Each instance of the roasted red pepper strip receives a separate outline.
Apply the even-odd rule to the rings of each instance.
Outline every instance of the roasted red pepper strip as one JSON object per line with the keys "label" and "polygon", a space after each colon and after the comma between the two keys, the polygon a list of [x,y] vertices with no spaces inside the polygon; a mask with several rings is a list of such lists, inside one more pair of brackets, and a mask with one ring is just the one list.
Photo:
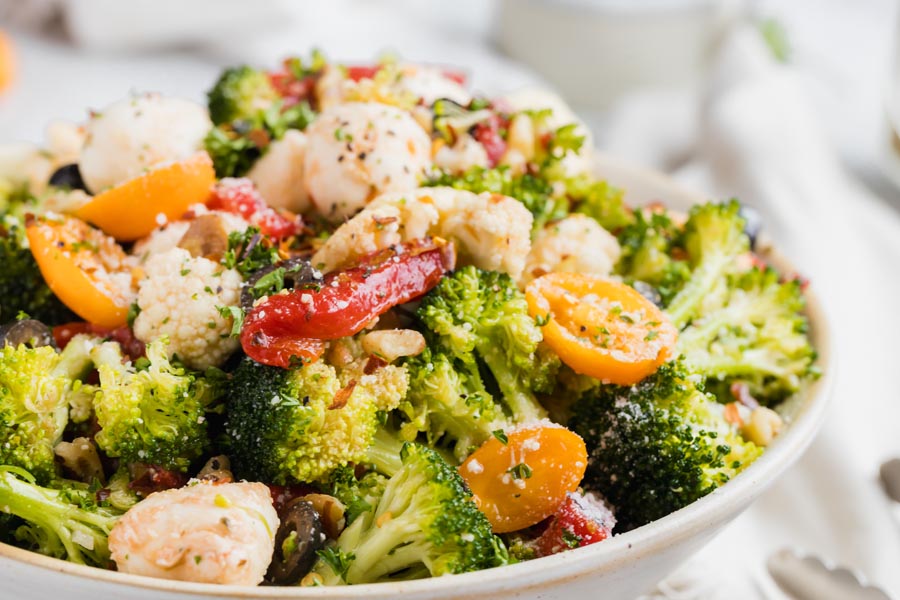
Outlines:
{"label": "roasted red pepper strip", "polygon": [[405,244],[389,251],[379,251],[362,259],[359,266],[327,275],[319,289],[303,289],[284,294],[273,295],[253,308],[246,316],[241,333],[241,344],[247,355],[257,362],[288,368],[293,356],[308,360],[317,359],[324,350],[324,341],[350,336],[362,330],[368,323],[394,306],[408,302],[424,294],[438,283],[443,275],[455,266],[451,244],[427,241]]}

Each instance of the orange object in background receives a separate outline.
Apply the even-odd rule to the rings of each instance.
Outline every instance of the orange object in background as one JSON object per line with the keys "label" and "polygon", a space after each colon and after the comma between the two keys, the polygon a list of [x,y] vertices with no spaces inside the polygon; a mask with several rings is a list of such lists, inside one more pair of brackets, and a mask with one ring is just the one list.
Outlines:
{"label": "orange object in background", "polygon": [[31,250],[46,283],[57,297],[72,311],[90,323],[107,328],[115,328],[125,324],[132,297],[131,290],[127,283],[123,286],[122,281],[130,282],[130,268],[126,265],[126,253],[113,239],[76,218],[68,217],[53,219],[44,217],[28,219],[26,231]]}
{"label": "orange object in background", "polygon": [[4,31],[0,30],[0,94],[9,88],[15,79],[16,67],[15,53],[12,41]]}
{"label": "orange object in background", "polygon": [[120,241],[134,241],[149,234],[157,227],[168,221],[180,219],[192,204],[204,203],[209,197],[215,181],[215,174],[211,158],[204,152],[199,152],[188,159],[156,168],[98,194],[75,212],[78,217],[97,226]]}
{"label": "orange object in background", "polygon": [[531,526],[554,514],[566,499],[568,493],[577,489],[585,473],[588,457],[584,441],[577,434],[560,426],[537,424],[517,428],[501,434],[497,433],[467,458],[459,468],[459,473],[468,485],[479,508],[487,517],[495,533],[513,532]]}
{"label": "orange object in background", "polygon": [[531,282],[526,289],[526,297],[531,315],[543,321],[542,329],[544,340],[559,356],[562,361],[578,373],[619,385],[632,385],[655,372],[662,363],[672,357],[678,331],[662,311],[633,288],[622,283],[587,274],[561,272],[547,274]]}

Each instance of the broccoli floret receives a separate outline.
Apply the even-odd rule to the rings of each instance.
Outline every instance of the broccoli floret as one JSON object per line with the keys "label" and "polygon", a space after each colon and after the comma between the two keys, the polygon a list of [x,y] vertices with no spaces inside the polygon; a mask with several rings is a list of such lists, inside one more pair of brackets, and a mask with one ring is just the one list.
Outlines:
{"label": "broccoli floret", "polygon": [[744,441],[733,426],[724,419],[722,406],[710,395],[703,392],[681,362],[665,363],[655,374],[633,386],[603,386],[581,398],[575,405],[570,427],[583,438],[591,452],[583,487],[602,493],[614,506],[618,523],[625,529],[630,529],[660,518],[704,496],[729,480],[757,458],[762,450],[751,442]]}
{"label": "broccoli floret", "polygon": [[740,213],[740,204],[735,200],[720,204],[710,203],[693,207],[684,228],[683,243],[691,268],[691,275],[668,305],[666,311],[673,323],[681,329],[700,313],[703,305],[711,301],[722,288],[725,273],[732,268],[736,258],[749,249],[749,240],[744,231],[744,220]]}
{"label": "broccoli floret", "polygon": [[805,304],[800,282],[794,280],[782,282],[772,268],[754,268],[749,271],[728,276],[727,292],[719,306],[707,307],[679,336],[678,351],[684,354],[687,367],[693,372],[705,375],[711,388],[723,400],[732,398],[727,388],[734,382],[746,383],[752,396],[766,405],[776,404],[797,391],[803,380],[817,373],[814,366],[816,355],[806,335],[808,323],[802,312]]}
{"label": "broccoli floret", "polygon": [[623,190],[615,187],[603,180],[599,180],[590,175],[585,174],[564,179],[565,190],[573,206],[573,211],[587,215],[594,219],[604,228],[613,232],[631,223],[633,219],[631,212],[625,204]]}
{"label": "broccoli floret", "polygon": [[333,545],[320,553],[320,559],[313,570],[328,584],[357,584],[396,579],[408,579],[480,570],[501,564],[506,553],[498,551],[502,544],[493,535],[487,518],[477,509],[459,474],[434,451],[419,444],[406,444],[402,450],[402,468],[383,484],[383,491],[367,496],[366,502],[373,507],[358,515]]}
{"label": "broccoli floret", "polygon": [[642,281],[655,287],[659,293],[663,306],[668,305],[690,276],[690,268],[687,260],[677,260],[672,257],[673,251],[678,248],[681,241],[681,229],[674,224],[666,210],[635,211],[633,222],[622,229],[618,236],[622,252],[616,271],[630,283]]}
{"label": "broccoli floret", "polygon": [[442,445],[451,450],[460,461],[490,437],[492,431],[513,426],[512,420],[505,415],[501,406],[496,403],[492,394],[487,390],[475,360],[461,361],[441,349],[426,348],[422,353],[407,360],[405,364],[410,374],[410,386],[408,395],[399,408],[405,419],[400,428],[400,436],[407,441],[413,440],[423,431],[430,446]]}
{"label": "broccoli floret", "polygon": [[192,460],[198,458],[209,444],[206,416],[207,409],[216,398],[219,386],[214,380],[202,377],[170,362],[166,353],[167,339],[161,338],[149,344],[146,350],[147,359],[133,364],[123,364],[123,354],[118,342],[105,342],[90,353],[99,373],[100,387],[94,398],[94,410],[101,429],[94,438],[99,446],[109,457],[119,457],[128,462],[146,463],[181,472],[186,472]]}
{"label": "broccoli floret", "polygon": [[210,118],[216,126],[239,119],[250,119],[260,110],[265,110],[279,99],[279,94],[273,86],[267,73],[245,65],[226,69],[207,94]]}
{"label": "broccoli floret", "polygon": [[0,273],[0,317],[3,321],[14,319],[20,311],[51,326],[73,321],[78,319],[54,294],[47,285],[31,252],[22,222],[18,219],[11,216],[5,216],[0,224],[0,264],[4,265]]}
{"label": "broccoli floret", "polygon": [[17,545],[39,553],[77,563],[107,568],[110,555],[107,538],[110,531],[121,513],[115,510],[97,505],[93,493],[73,482],[64,482],[64,489],[51,489],[39,486],[28,472],[16,467],[0,466],[0,512],[12,515],[23,522],[7,535]]}
{"label": "broccoli floret", "polygon": [[91,362],[86,347],[77,341],[82,336],[76,336],[61,354],[49,346],[30,348],[23,345],[16,347],[7,346],[0,349],[0,464],[17,466],[27,470],[43,483],[55,479],[57,472],[53,449],[60,440],[68,421],[69,395],[73,387],[73,379],[84,375]]}
{"label": "broccoli floret", "polygon": [[[241,477],[275,483],[325,481],[335,468],[366,459],[366,452],[381,422],[381,416],[396,407],[406,391],[405,372],[395,367],[383,367],[374,374],[342,382],[339,373],[331,366],[320,361],[288,369],[265,366],[245,358],[234,373],[229,387],[225,427],[235,471]],[[341,374],[347,379],[352,371]]]}
{"label": "broccoli floret", "polygon": [[[358,480],[352,467],[344,466],[336,469],[331,473],[328,484],[324,488],[345,506],[345,513],[346,525],[351,525],[356,518],[369,512],[377,503],[384,491],[387,477],[375,471],[368,471]],[[398,463],[402,469],[402,462],[398,453]]]}
{"label": "broccoli floret", "polygon": [[401,408],[408,420],[401,430],[408,438],[411,430],[424,431],[433,441],[446,436],[445,445],[452,447],[458,457],[464,457],[472,447],[484,441],[493,429],[546,418],[546,413],[534,394],[548,392],[554,387],[559,358],[541,347],[542,335],[540,329],[529,314],[525,298],[508,275],[467,266],[443,279],[423,300],[416,314],[425,330],[428,348],[423,354],[406,362],[412,380],[407,399]]}
{"label": "broccoli floret", "polygon": [[7,178],[0,177],[0,215],[20,220],[24,218],[25,214],[29,212],[36,212],[39,207],[40,201],[31,191],[27,183],[13,181]]}

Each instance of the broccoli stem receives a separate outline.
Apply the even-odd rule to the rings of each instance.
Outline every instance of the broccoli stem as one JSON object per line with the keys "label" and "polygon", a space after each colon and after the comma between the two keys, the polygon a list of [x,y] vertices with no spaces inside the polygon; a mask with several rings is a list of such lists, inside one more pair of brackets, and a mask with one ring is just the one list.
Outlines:
{"label": "broccoli stem", "polygon": [[740,359],[708,355],[701,358],[690,356],[686,357],[686,362],[692,370],[708,376],[720,378],[729,378],[756,375],[761,373],[775,377],[781,377],[790,376],[790,370],[781,368],[769,361],[763,360],[754,360],[755,355],[764,355],[763,351],[755,351],[751,349],[741,353]]}
{"label": "broccoli stem", "polygon": [[82,379],[89,373],[90,369],[93,365],[91,358],[91,351],[96,345],[96,341],[88,335],[80,334],[72,338],[60,354],[59,361],[54,369],[54,375],[58,375],[66,377],[70,379]]}
{"label": "broccoli stem", "polygon": [[382,427],[376,431],[373,439],[372,444],[367,451],[367,461],[373,465],[377,471],[390,477],[399,471],[404,466],[400,455],[404,443],[392,432]]}
{"label": "broccoli stem", "polygon": [[693,317],[697,314],[699,306],[707,295],[712,291],[721,280],[733,257],[728,254],[721,254],[706,260],[695,270],[686,284],[676,295],[666,309],[669,318],[677,328],[681,329],[690,322]]}
{"label": "broccoli stem", "polygon": [[493,375],[503,396],[504,401],[511,411],[516,423],[527,423],[547,418],[547,413],[530,392],[523,388],[522,379],[510,370],[507,365],[507,359],[497,345],[479,344],[478,351]]}
{"label": "broccoli stem", "polygon": [[[410,546],[421,546],[414,543],[397,549],[398,544],[416,535],[419,530],[417,523],[404,518],[387,520],[381,527],[375,526],[360,546],[353,549],[356,558],[348,571],[348,581],[374,581],[390,573],[420,562],[426,553],[424,547],[416,547],[413,553],[403,551]],[[388,554],[394,549],[393,555]]]}
{"label": "broccoli stem", "polygon": [[[14,515],[43,529],[47,534],[40,537],[42,553],[58,556],[80,564],[99,564],[108,559],[107,535],[117,517],[88,511],[61,499],[59,491],[39,487],[30,481],[30,476],[25,480],[16,475],[27,476],[24,471],[4,466],[0,471],[0,506],[4,512]],[[89,552],[97,560],[85,560],[85,551]],[[83,541],[75,542],[76,533]]]}

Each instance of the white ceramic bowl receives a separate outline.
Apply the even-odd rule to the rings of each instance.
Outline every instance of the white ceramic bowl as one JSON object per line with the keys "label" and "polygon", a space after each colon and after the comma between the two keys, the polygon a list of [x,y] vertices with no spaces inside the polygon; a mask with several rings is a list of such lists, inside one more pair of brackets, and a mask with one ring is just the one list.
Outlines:
{"label": "white ceramic bowl", "polygon": [[[406,600],[464,598],[489,598],[496,600],[527,597],[631,599],[650,588],[709,541],[720,529],[737,516],[799,457],[812,440],[822,420],[829,395],[831,369],[827,326],[815,297],[810,297],[808,311],[813,339],[824,375],[805,392],[786,403],[785,414],[790,424],[760,458],[745,471],[719,489],[691,505],[650,524],[594,545],[517,565],[449,577],[408,582],[325,588],[241,588],[167,581],[85,567],[0,544],[0,596],[5,599],[35,600],[58,597],[68,600],[95,600],[99,598],[126,598],[130,600],[180,600],[305,598]],[[684,209],[707,198],[684,189],[667,177],[606,158],[599,158],[597,165],[598,174],[626,190],[626,201],[634,206],[660,200],[673,208]],[[776,266],[792,271],[787,262],[772,251],[769,256]]]}

